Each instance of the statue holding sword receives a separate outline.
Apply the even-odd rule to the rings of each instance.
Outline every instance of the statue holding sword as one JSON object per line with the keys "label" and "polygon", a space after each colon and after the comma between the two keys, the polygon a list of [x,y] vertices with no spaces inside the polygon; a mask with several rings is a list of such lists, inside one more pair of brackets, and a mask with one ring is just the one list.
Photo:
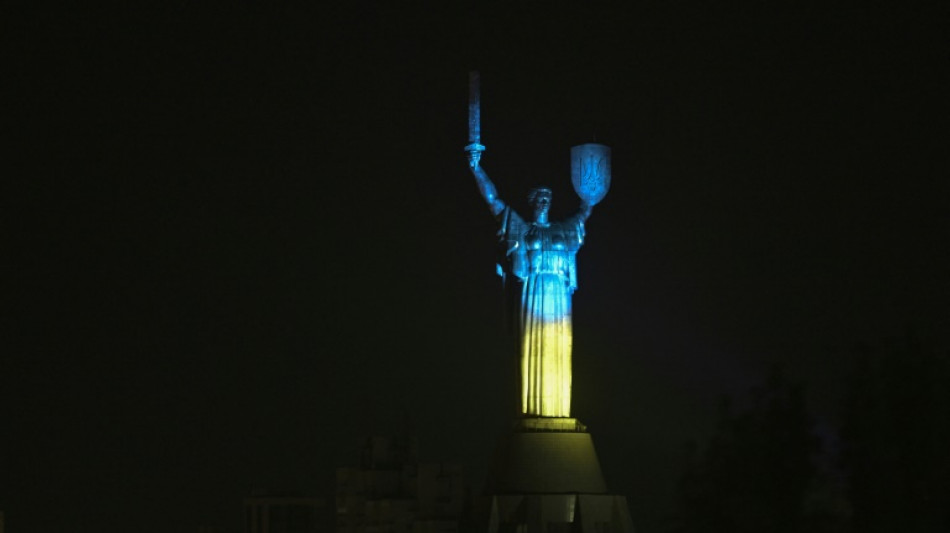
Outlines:
{"label": "statue holding sword", "polygon": [[504,280],[506,290],[513,292],[511,315],[514,319],[520,353],[521,415],[529,417],[570,417],[572,348],[571,299],[577,287],[576,255],[584,241],[585,225],[594,205],[603,199],[610,185],[610,149],[604,145],[588,144],[572,147],[572,183],[581,200],[579,211],[563,220],[553,221],[548,218],[553,193],[546,187],[536,187],[529,192],[530,217],[524,218],[500,198],[494,185],[480,164],[481,156],[486,147],[481,144],[479,74],[473,71],[470,75],[469,125],[468,164],[480,192],[499,225],[498,237],[505,256],[498,269]]}

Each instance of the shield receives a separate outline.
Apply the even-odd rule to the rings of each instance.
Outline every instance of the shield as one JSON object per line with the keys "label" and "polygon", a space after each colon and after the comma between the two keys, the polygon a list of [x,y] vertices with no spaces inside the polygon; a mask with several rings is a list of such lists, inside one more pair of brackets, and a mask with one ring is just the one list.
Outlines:
{"label": "shield", "polygon": [[590,143],[571,147],[571,178],[573,186],[577,194],[590,205],[594,205],[601,201],[607,193],[610,185],[611,175],[610,157],[611,151],[609,147],[601,144]]}

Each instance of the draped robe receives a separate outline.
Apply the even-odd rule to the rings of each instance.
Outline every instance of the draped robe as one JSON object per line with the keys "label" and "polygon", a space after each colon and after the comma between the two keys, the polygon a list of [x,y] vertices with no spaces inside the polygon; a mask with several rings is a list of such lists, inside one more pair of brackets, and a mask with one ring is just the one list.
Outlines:
{"label": "draped robe", "polygon": [[513,314],[520,352],[521,394],[521,411],[526,416],[570,417],[572,371],[571,366],[572,338],[571,313],[571,296],[576,287],[576,254],[584,240],[583,218],[576,215],[562,221],[545,224],[527,222],[508,206],[500,214],[499,238],[505,255],[499,266],[499,272],[505,278],[506,290],[515,291]]}

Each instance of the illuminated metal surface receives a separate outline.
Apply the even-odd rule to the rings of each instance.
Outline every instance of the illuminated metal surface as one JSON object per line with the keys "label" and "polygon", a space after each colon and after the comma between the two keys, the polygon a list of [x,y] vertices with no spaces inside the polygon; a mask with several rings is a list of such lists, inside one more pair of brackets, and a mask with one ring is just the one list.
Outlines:
{"label": "illuminated metal surface", "polygon": [[521,410],[525,416],[570,417],[572,373],[571,368],[572,337],[571,314],[571,295],[577,286],[576,255],[584,241],[584,223],[591,214],[592,205],[583,198],[578,212],[562,221],[552,222],[547,219],[552,195],[548,188],[537,188],[528,197],[534,215],[529,222],[498,197],[496,188],[479,163],[481,152],[469,147],[469,165],[481,194],[501,225],[498,233],[504,253],[504,260],[498,268],[505,280],[506,289],[518,291],[518,307],[515,311],[520,342],[521,392]]}
{"label": "illuminated metal surface", "polygon": [[603,199],[609,189],[611,176],[610,159],[610,148],[600,144],[591,143],[572,147],[571,152],[571,180],[577,194],[591,205],[595,205]]}
{"label": "illuminated metal surface", "polygon": [[634,533],[625,497],[609,494],[591,438],[583,424],[571,417],[572,353],[571,299],[577,287],[576,254],[584,242],[586,222],[594,205],[604,198],[610,186],[610,148],[593,143],[572,148],[571,179],[582,204],[574,216],[558,221],[548,220],[552,194],[550,188],[533,189],[529,195],[530,219],[518,214],[500,198],[494,185],[479,163],[485,148],[481,142],[478,74],[470,76],[468,163],[479,190],[499,224],[500,256],[498,271],[503,277],[505,290],[518,339],[521,378],[520,405],[521,414],[510,433],[504,434],[496,451],[486,484],[485,497],[477,500],[474,516],[480,517],[478,529],[490,533],[521,532]]}
{"label": "illuminated metal surface", "polygon": [[571,294],[577,289],[576,254],[584,241],[584,223],[591,214],[592,206],[603,199],[610,185],[610,148],[599,144],[586,144],[572,148],[572,182],[582,202],[578,212],[563,221],[551,222],[548,217],[552,196],[551,190],[543,187],[532,190],[529,195],[532,217],[529,222],[499,198],[495,186],[480,165],[481,154],[486,149],[481,143],[480,108],[480,80],[478,72],[472,71],[469,77],[469,144],[464,148],[468,152],[469,166],[480,192],[500,225],[499,236],[505,259],[498,265],[498,272],[504,277],[506,290],[517,291],[516,306],[511,315],[517,318],[517,330],[519,335],[521,382],[521,410],[523,415],[547,417],[570,417],[572,374],[572,360]]}
{"label": "illuminated metal surface", "polygon": [[468,122],[469,130],[469,144],[465,149],[477,160],[481,153],[486,148],[481,143],[480,99],[480,76],[478,71],[470,71],[469,76],[469,118]]}

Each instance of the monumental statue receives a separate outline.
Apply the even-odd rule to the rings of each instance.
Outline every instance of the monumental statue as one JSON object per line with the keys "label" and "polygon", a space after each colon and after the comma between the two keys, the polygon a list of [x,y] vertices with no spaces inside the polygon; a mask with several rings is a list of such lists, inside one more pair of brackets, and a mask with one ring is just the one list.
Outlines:
{"label": "monumental statue", "polygon": [[610,183],[610,149],[598,143],[572,147],[572,183],[580,199],[580,207],[575,214],[559,221],[549,220],[552,191],[546,187],[533,188],[527,196],[531,211],[528,218],[516,212],[500,198],[494,185],[480,164],[485,147],[481,144],[479,86],[478,74],[474,72],[470,75],[469,127],[468,163],[480,192],[499,224],[498,234],[504,258],[500,263],[498,271],[503,276],[507,290],[516,291],[511,315],[515,318],[520,355],[521,413],[527,417],[570,417],[572,366],[572,340],[571,307],[572,295],[577,287],[576,256],[585,239],[585,223],[591,214],[593,206],[605,197]]}

